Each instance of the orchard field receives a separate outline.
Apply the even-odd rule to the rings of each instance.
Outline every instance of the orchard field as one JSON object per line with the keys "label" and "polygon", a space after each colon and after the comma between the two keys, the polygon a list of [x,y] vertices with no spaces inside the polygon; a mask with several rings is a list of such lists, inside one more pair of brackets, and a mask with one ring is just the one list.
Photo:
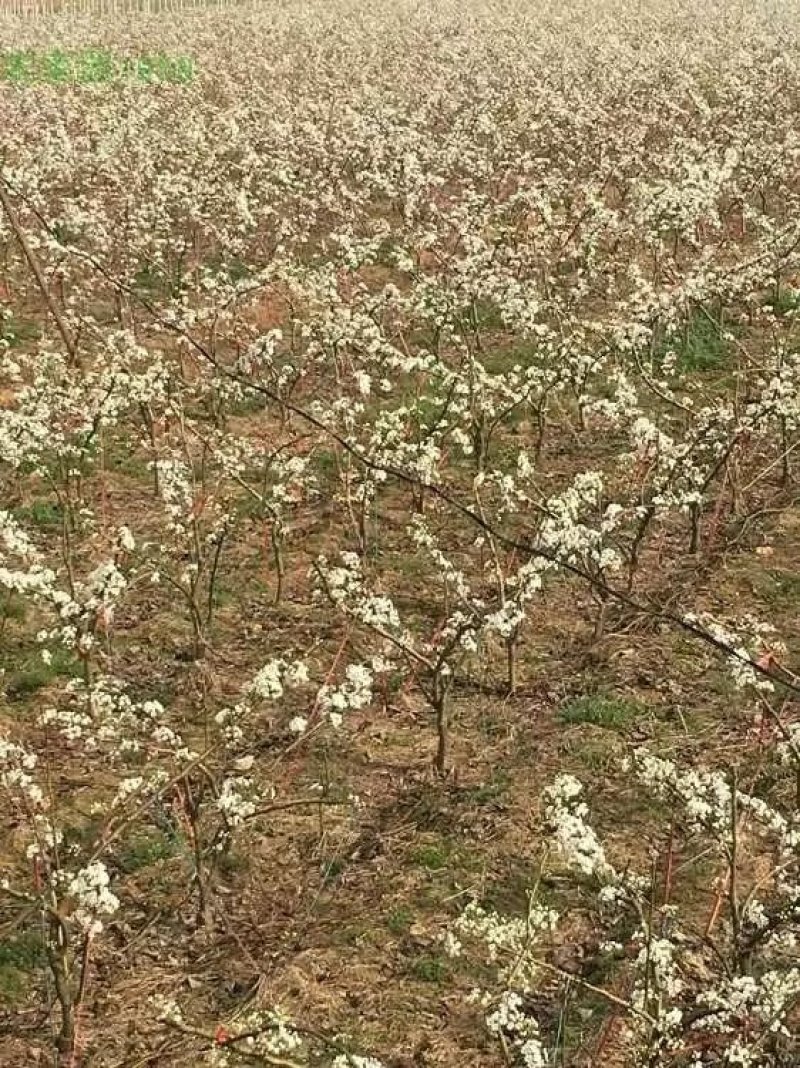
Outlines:
{"label": "orchard field", "polygon": [[756,0],[279,1],[140,12],[114,4],[21,14],[0,2],[0,1064],[5,1068],[183,1068],[275,1065],[304,1068],[798,1068],[800,1044],[800,3]]}

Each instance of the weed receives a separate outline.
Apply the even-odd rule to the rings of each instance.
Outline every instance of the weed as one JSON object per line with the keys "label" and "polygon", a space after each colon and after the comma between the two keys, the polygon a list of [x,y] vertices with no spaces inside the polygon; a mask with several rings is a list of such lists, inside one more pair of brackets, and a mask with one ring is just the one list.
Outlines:
{"label": "weed", "polygon": [[[234,400],[228,402],[229,414],[235,417],[243,417],[256,414],[265,410],[266,405],[265,398],[260,394],[255,391],[248,391],[240,399]],[[258,504],[251,497],[247,500],[253,500],[253,505]]]}
{"label": "weed", "polygon": [[658,357],[663,358],[669,350],[677,354],[676,370],[684,372],[707,372],[720,369],[724,366],[727,350],[719,325],[707,314],[700,309],[691,315],[683,329],[665,339],[659,349]]}
{"label": "weed", "polygon": [[44,948],[41,936],[38,931],[28,931],[13,934],[6,938],[0,939],[0,995],[8,998],[19,997],[24,991],[30,974],[40,966],[44,959]]}
{"label": "weed", "polygon": [[441,956],[432,954],[417,957],[410,963],[409,974],[421,982],[436,984],[442,983],[446,977],[448,972],[447,961]]}
{"label": "weed", "polygon": [[443,841],[439,843],[426,844],[416,847],[411,854],[411,859],[413,863],[429,871],[440,871],[446,868],[452,851],[450,844]]}
{"label": "weed", "polygon": [[12,619],[17,621],[21,621],[26,617],[27,611],[27,606],[23,598],[12,591],[9,591],[0,603],[0,621]]}
{"label": "weed", "polygon": [[761,576],[761,583],[767,588],[763,590],[763,595],[781,607],[785,608],[795,603],[800,595],[800,575],[793,571],[773,569]]}
{"label": "weed", "polygon": [[344,858],[340,857],[332,857],[324,866],[322,872],[322,882],[325,887],[332,885],[344,871],[346,867],[346,862]]}
{"label": "weed", "polygon": [[18,319],[10,315],[0,315],[0,340],[7,342],[10,348],[16,347],[28,340],[38,340],[41,335],[41,330],[36,324]]}
{"label": "weed", "polygon": [[509,774],[503,770],[497,769],[488,782],[465,788],[462,796],[468,801],[478,805],[485,805],[497,800],[507,792],[511,782]]}
{"label": "weed", "polygon": [[[474,315],[480,330],[485,331],[496,331],[501,330],[504,326],[504,321],[501,309],[495,301],[487,299],[479,299],[475,301],[474,310]],[[467,309],[467,320],[472,313],[470,309]]]}
{"label": "weed", "polygon": [[60,528],[63,521],[63,507],[55,501],[38,500],[27,506],[22,506],[14,510],[14,517],[24,525],[32,525],[46,530]]}
{"label": "weed", "polygon": [[643,711],[637,703],[631,701],[599,695],[587,695],[567,702],[559,711],[558,716],[560,722],[565,725],[588,724],[612,730],[619,730],[628,727]]}
{"label": "weed", "polygon": [[148,458],[132,451],[123,451],[109,450],[105,455],[106,468],[134,478],[152,479]]}
{"label": "weed", "polygon": [[5,690],[7,696],[11,699],[21,699],[42,689],[60,677],[78,677],[81,669],[74,657],[66,650],[58,648],[52,652],[50,662],[46,664],[39,654],[31,656],[9,675]]}
{"label": "weed", "polygon": [[239,259],[234,258],[228,262],[223,269],[230,281],[234,283],[253,276],[253,269],[245,263]]}
{"label": "weed", "polygon": [[619,744],[612,734],[599,730],[588,733],[572,734],[565,737],[561,748],[561,752],[579,761],[584,768],[597,773],[605,773],[619,760]]}
{"label": "weed", "polygon": [[482,363],[486,370],[493,374],[506,374],[516,367],[527,367],[533,365],[536,359],[536,346],[531,344],[514,344],[503,346],[492,346],[482,359]]}
{"label": "weed", "polygon": [[244,851],[230,848],[219,854],[216,863],[220,874],[224,876],[231,877],[249,870],[251,865],[251,857]]}
{"label": "weed", "polygon": [[137,835],[126,843],[118,857],[118,864],[125,873],[132,873],[147,868],[163,860],[168,859],[178,853],[178,843],[175,837],[157,829],[152,829],[154,831]]}
{"label": "weed", "polygon": [[391,933],[399,937],[407,933],[413,922],[413,913],[409,908],[402,906],[396,906],[389,914],[386,921],[386,925]]}
{"label": "weed", "polygon": [[800,291],[789,287],[782,287],[776,293],[772,293],[766,302],[777,315],[784,315],[797,310],[800,308]]}
{"label": "weed", "polygon": [[335,477],[337,473],[337,460],[334,451],[326,448],[321,448],[314,451],[312,455],[312,466],[315,473],[321,479],[331,479]]}
{"label": "weed", "polygon": [[[537,881],[537,872],[532,867],[530,862],[522,858],[514,858],[509,860],[504,874],[500,877],[492,880],[484,889],[480,902],[483,907],[500,911],[521,912],[527,908],[531,884]],[[549,904],[548,888],[541,884],[538,893],[539,903]]]}

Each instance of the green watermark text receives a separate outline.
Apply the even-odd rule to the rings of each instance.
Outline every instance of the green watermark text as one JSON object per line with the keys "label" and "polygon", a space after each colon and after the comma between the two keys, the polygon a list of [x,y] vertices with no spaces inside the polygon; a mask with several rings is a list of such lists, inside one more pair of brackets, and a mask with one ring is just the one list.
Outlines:
{"label": "green watermark text", "polygon": [[123,56],[100,49],[88,49],[72,52],[56,49],[46,52],[22,51],[0,52],[0,79],[22,85],[42,83],[53,84],[65,83],[82,84],[123,81],[185,83],[194,79],[195,70],[193,61],[190,57],[172,56],[161,53],[139,56]]}

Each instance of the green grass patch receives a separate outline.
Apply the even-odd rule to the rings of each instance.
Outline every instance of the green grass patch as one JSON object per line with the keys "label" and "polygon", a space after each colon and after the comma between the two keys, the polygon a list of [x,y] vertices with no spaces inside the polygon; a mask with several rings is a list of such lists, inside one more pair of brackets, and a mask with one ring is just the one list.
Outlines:
{"label": "green grass patch", "polygon": [[314,451],[311,456],[311,469],[317,476],[321,480],[330,480],[335,478],[338,473],[338,463],[336,455],[332,450],[321,448]]}
{"label": "green grass patch", "polygon": [[227,281],[234,283],[253,276],[253,268],[241,260],[235,257],[228,259],[221,256],[214,256],[205,264],[213,274],[220,276]]}
{"label": "green grass patch", "polygon": [[22,524],[28,526],[35,526],[42,529],[49,530],[60,529],[63,521],[63,508],[59,503],[43,500],[38,500],[29,505],[14,509],[14,516]]}
{"label": "green grass patch", "polygon": [[483,887],[480,903],[482,907],[506,914],[524,914],[527,910],[531,888],[538,884],[537,901],[542,904],[552,904],[550,891],[543,881],[539,881],[539,870],[537,864],[525,858],[508,858],[504,865],[505,870],[496,876]]}
{"label": "green grass patch", "polygon": [[570,762],[578,762],[583,770],[598,774],[606,774],[619,769],[620,753],[619,743],[612,733],[590,729],[591,733],[576,733],[568,736],[559,750]]}
{"label": "green grass patch", "polygon": [[413,849],[409,857],[412,863],[431,872],[440,871],[446,868],[452,853],[452,848],[449,842],[443,840],[440,842],[421,845]]}
{"label": "green grass patch", "polygon": [[184,281],[183,267],[179,264],[169,264],[164,267],[156,267],[147,263],[139,268],[134,275],[134,288],[144,296],[165,296],[169,298],[179,297]]}
{"label": "green grass patch", "polygon": [[474,314],[471,306],[463,310],[464,320],[471,325],[473,313],[480,331],[496,331],[504,329],[504,322],[500,306],[494,301],[489,299],[481,298],[474,303]]}
{"label": "green grass patch", "polygon": [[800,307],[800,290],[796,290],[790,287],[783,287],[772,293],[767,299],[765,303],[778,315],[785,315],[795,311]]}
{"label": "green grass patch", "polygon": [[44,688],[60,677],[77,677],[81,672],[80,664],[67,650],[57,648],[51,651],[51,663],[46,663],[38,652],[14,667],[8,674],[5,689],[6,696],[10,699],[22,699]]}
{"label": "green grass patch", "polygon": [[228,413],[234,417],[243,417],[260,413],[265,410],[267,403],[262,395],[252,389],[246,393],[245,396],[240,399],[228,401]]}
{"label": "green grass patch", "polygon": [[7,591],[5,595],[0,600],[0,621],[10,620],[23,621],[27,614],[28,605],[24,598],[13,591]]}
{"label": "green grass patch", "polygon": [[559,722],[565,725],[589,724],[611,730],[619,730],[627,728],[642,714],[642,707],[633,701],[599,695],[587,695],[571,700],[561,707],[558,714]]}
{"label": "green grass patch", "polygon": [[413,922],[414,917],[412,912],[408,907],[402,906],[398,906],[391,911],[387,917],[386,925],[390,932],[398,937],[405,935],[409,930]]}
{"label": "green grass patch", "polygon": [[335,883],[345,870],[347,866],[346,860],[342,857],[332,857],[323,867],[321,872],[323,885],[327,887]]}
{"label": "green grass patch", "polygon": [[468,802],[481,806],[489,804],[497,800],[507,793],[511,784],[511,779],[508,773],[498,768],[493,774],[489,781],[474,786],[466,787],[461,792],[461,796]]}
{"label": "green grass patch", "polygon": [[39,931],[16,932],[6,938],[0,939],[0,997],[10,999],[20,997],[25,992],[32,973],[42,965],[45,957],[45,951]]}
{"label": "green grass patch", "polygon": [[695,311],[682,328],[663,339],[657,350],[657,359],[661,361],[669,350],[677,355],[676,367],[679,372],[708,372],[720,370],[725,366],[728,351],[718,323],[703,311]]}
{"label": "green grass patch", "polygon": [[491,374],[506,374],[516,367],[526,368],[537,362],[538,352],[536,345],[532,343],[512,343],[507,345],[491,345],[483,355],[481,361],[485,369]]}
{"label": "green grass patch", "polygon": [[8,343],[9,347],[14,348],[28,341],[34,341],[40,339],[41,331],[37,324],[18,319],[10,314],[0,314],[0,339]]}
{"label": "green grass patch", "polygon": [[443,956],[436,954],[420,955],[410,962],[409,973],[412,977],[422,982],[440,985],[448,975],[448,962]]}
{"label": "green grass patch", "polygon": [[118,856],[117,860],[122,871],[130,874],[171,858],[180,852],[180,842],[176,836],[159,829],[155,829],[139,833],[127,841]]}
{"label": "green grass patch", "polygon": [[132,478],[147,481],[151,488],[153,484],[153,473],[149,466],[149,460],[146,455],[132,451],[125,452],[120,446],[119,452],[116,447],[106,452],[105,463],[107,471],[114,471]]}
{"label": "green grass patch", "polygon": [[769,571],[756,574],[757,592],[776,607],[787,608],[795,605],[800,598],[800,573],[788,570],[770,569]]}

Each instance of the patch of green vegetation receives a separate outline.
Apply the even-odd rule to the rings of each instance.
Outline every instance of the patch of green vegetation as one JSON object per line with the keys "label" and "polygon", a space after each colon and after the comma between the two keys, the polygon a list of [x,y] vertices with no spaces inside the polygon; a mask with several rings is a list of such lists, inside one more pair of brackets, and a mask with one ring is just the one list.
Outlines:
{"label": "patch of green vegetation", "polygon": [[403,810],[408,819],[412,821],[419,831],[446,834],[452,829],[452,813],[450,808],[441,792],[429,784],[419,784],[408,791],[404,799]]}
{"label": "patch of green vegetation", "polygon": [[581,994],[579,1007],[571,1003],[565,1003],[563,1014],[558,1017],[556,1039],[561,1063],[567,1063],[570,1054],[585,1048],[586,1043],[590,1036],[596,1034],[602,1023],[609,1018],[609,1010],[608,1001],[601,996],[590,991]]}
{"label": "patch of green vegetation", "polygon": [[164,284],[163,272],[146,263],[136,271],[133,281],[136,288],[153,293],[158,291]]}
{"label": "patch of green vegetation", "polygon": [[103,831],[103,815],[99,812],[90,815],[65,812],[61,815],[60,824],[63,835],[63,845],[67,854],[89,853],[93,852]]}
{"label": "patch of green vegetation", "polygon": [[[377,1028],[374,1034],[360,1027],[355,1030],[351,1029],[346,1032],[339,1032],[329,1040],[328,1045],[331,1054],[351,1058],[360,1056],[363,1050],[379,1045],[382,1037],[382,1031]],[[350,1059],[346,1063],[351,1064]],[[355,1063],[359,1063],[356,1059]]]}
{"label": "patch of green vegetation", "polygon": [[153,474],[149,466],[149,461],[147,457],[134,451],[123,451],[109,450],[105,457],[106,468],[137,479],[147,479],[149,483],[153,485]]}
{"label": "patch of green vegetation", "polygon": [[510,344],[505,346],[493,345],[482,355],[482,363],[486,370],[493,374],[500,374],[507,373],[517,366],[524,368],[534,364],[536,357],[536,347],[532,344]]}
{"label": "patch of green vegetation", "polygon": [[[717,859],[712,852],[707,854],[701,853],[692,857],[691,862],[679,865],[679,871],[676,877],[676,884],[680,892],[691,895],[695,900],[701,900],[707,893],[707,889],[714,881],[718,874],[718,866]],[[677,828],[680,835],[680,821],[677,821]]]}
{"label": "patch of green vegetation", "polygon": [[11,619],[19,621],[24,619],[27,613],[27,603],[24,598],[12,591],[8,591],[4,597],[0,601],[0,621]]}
{"label": "patch of green vegetation", "polygon": [[180,295],[183,277],[180,263],[174,267],[154,267],[149,264],[145,264],[134,274],[134,288],[140,291],[144,296],[165,296],[173,298]]}
{"label": "patch of green vegetation", "polygon": [[243,519],[255,520],[259,521],[267,519],[269,514],[263,504],[249,494],[237,502],[236,509],[238,516]]}
{"label": "patch of green vegetation", "polygon": [[452,845],[444,839],[439,842],[420,845],[412,850],[410,856],[411,862],[431,872],[445,869],[452,854]]}
{"label": "patch of green vegetation", "polygon": [[311,458],[311,469],[322,479],[331,479],[336,477],[337,471],[337,460],[336,455],[333,450],[323,448],[313,451]]}
{"label": "patch of green vegetation", "polygon": [[800,576],[797,572],[786,570],[771,569],[768,571],[757,575],[759,588],[758,592],[777,605],[788,607],[794,605],[800,597]]}
{"label": "patch of green vegetation", "polygon": [[[250,854],[243,849],[229,848],[227,850],[219,854],[216,860],[217,868],[221,875],[229,877],[235,876],[251,869],[252,863]],[[183,840],[176,838],[177,843],[183,846]]]}
{"label": "patch of green vegetation", "polygon": [[600,695],[586,695],[567,702],[559,711],[558,716],[559,722],[566,725],[589,724],[611,730],[620,730],[626,728],[642,714],[643,709],[636,702]]}
{"label": "patch of green vegetation", "polygon": [[180,844],[176,836],[155,828],[146,832],[139,832],[125,843],[118,856],[117,860],[120,867],[125,873],[133,873],[175,856],[180,850]]}
{"label": "patch of green vegetation", "polygon": [[13,315],[0,315],[0,339],[8,343],[11,348],[18,346],[26,341],[37,340],[41,337],[41,330],[36,324],[15,318]]}
{"label": "patch of green vegetation", "polygon": [[40,653],[30,656],[9,673],[5,688],[6,695],[11,699],[21,699],[42,689],[59,677],[76,677],[82,672],[78,661],[66,650],[57,647],[51,654],[51,659],[48,664],[42,659]]}
{"label": "patch of green vegetation", "polygon": [[214,585],[212,609],[216,609],[223,608],[238,603],[240,594],[238,590],[220,581],[219,572]]}
{"label": "patch of green vegetation", "polygon": [[398,937],[406,934],[413,923],[413,913],[409,908],[402,906],[396,906],[389,914],[386,921],[386,925],[390,932]]}
{"label": "patch of green vegetation", "polygon": [[9,999],[18,997],[24,993],[32,972],[41,966],[44,959],[45,952],[40,933],[36,931],[18,932],[0,941],[0,995]]}
{"label": "patch of green vegetation", "polygon": [[330,886],[341,876],[346,867],[346,860],[342,857],[337,856],[330,859],[324,866],[322,872],[322,880],[323,886]]}
{"label": "patch of green vegetation", "polygon": [[391,695],[399,693],[403,685],[406,680],[406,676],[400,671],[393,671],[386,676],[385,683],[386,692]]}
{"label": "patch of green vegetation", "polygon": [[[702,678],[703,687],[708,693],[716,695],[728,703],[731,711],[735,708],[742,708],[742,689],[737,686],[729,671],[722,669],[718,670],[711,668],[703,673]],[[692,714],[693,710],[689,709],[686,715],[690,722],[697,722]]]}
{"label": "patch of green vegetation", "polygon": [[507,792],[511,784],[510,774],[501,769],[496,769],[488,782],[465,788],[462,792],[462,796],[468,801],[477,805],[485,805],[497,800]]}
{"label": "patch of green vegetation", "polygon": [[416,388],[403,392],[402,400],[413,414],[415,423],[428,431],[441,421],[443,410],[443,404],[441,398],[424,394],[420,396]]}
{"label": "patch of green vegetation", "polygon": [[229,414],[234,417],[242,417],[262,412],[267,408],[267,402],[263,395],[254,390],[249,390],[242,399],[230,400],[228,403]]}
{"label": "patch of green vegetation", "polygon": [[481,331],[502,330],[504,325],[501,309],[495,301],[488,299],[477,299],[474,306],[474,311],[470,308],[465,309],[464,317],[466,322],[471,323],[473,314]]}
{"label": "patch of green vegetation", "polygon": [[777,315],[784,315],[794,311],[800,308],[800,290],[796,290],[790,287],[781,287],[767,298],[766,303]]}
{"label": "patch of green vegetation", "polygon": [[398,252],[396,242],[390,237],[386,237],[380,244],[375,252],[375,257],[374,261],[377,266],[381,266],[387,268],[394,268],[397,264],[397,256]]}
{"label": "patch of green vegetation", "polygon": [[244,261],[236,257],[226,257],[221,254],[213,254],[205,262],[205,266],[208,276],[213,279],[234,283],[253,276],[253,268]]}
{"label": "patch of green vegetation", "polygon": [[63,520],[63,507],[56,502],[44,500],[36,500],[32,504],[14,509],[14,517],[23,524],[29,526],[34,526],[44,529],[56,529],[61,527]]}
{"label": "patch of green vegetation", "polygon": [[705,315],[694,316],[679,348],[679,363],[683,369],[691,371],[705,371],[718,369],[724,365],[726,354],[726,346],[717,325]]}
{"label": "patch of green vegetation", "polygon": [[546,904],[549,900],[547,887],[539,880],[537,868],[524,858],[508,858],[505,873],[500,877],[494,878],[484,889],[480,903],[484,907],[506,914],[526,914],[531,888],[538,883],[537,901]]}
{"label": "patch of green vegetation", "polygon": [[661,343],[659,355],[662,359],[668,350],[677,353],[677,370],[687,372],[707,372],[721,369],[725,364],[727,353],[727,347],[722,335],[719,324],[710,316],[700,309],[692,315],[683,329],[667,338]]}
{"label": "patch of green vegetation", "polygon": [[508,728],[508,721],[502,707],[498,702],[481,702],[477,720],[477,727],[482,737],[490,743],[507,736]]}
{"label": "patch of green vegetation", "polygon": [[619,740],[611,733],[590,728],[590,733],[571,733],[565,737],[560,749],[564,756],[576,760],[587,770],[598,773],[604,773],[613,768],[618,769],[620,754]]}
{"label": "patch of green vegetation", "polygon": [[441,984],[445,979],[448,973],[448,962],[443,956],[435,954],[417,956],[409,965],[409,974],[420,981],[435,984]]}
{"label": "patch of green vegetation", "polygon": [[339,923],[334,926],[332,933],[332,940],[334,945],[361,947],[378,944],[375,933],[370,924],[363,919],[358,921]]}

